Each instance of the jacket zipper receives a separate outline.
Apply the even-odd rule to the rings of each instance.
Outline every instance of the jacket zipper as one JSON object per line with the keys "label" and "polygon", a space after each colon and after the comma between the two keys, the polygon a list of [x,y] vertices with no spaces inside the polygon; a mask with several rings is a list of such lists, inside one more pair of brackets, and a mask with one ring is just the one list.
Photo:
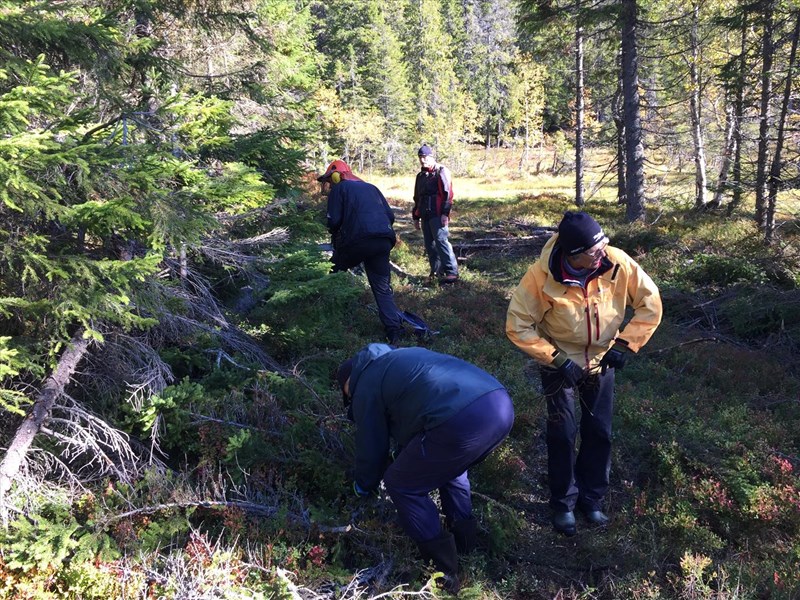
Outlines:
{"label": "jacket zipper", "polygon": [[592,338],[592,329],[590,309],[588,297],[588,290],[584,287],[582,287],[585,303],[585,310],[587,330],[587,343],[584,349],[584,353],[586,368],[589,369],[589,350]]}
{"label": "jacket zipper", "polygon": [[595,310],[595,341],[599,341],[600,320],[599,319],[599,306],[596,302],[594,306]]}

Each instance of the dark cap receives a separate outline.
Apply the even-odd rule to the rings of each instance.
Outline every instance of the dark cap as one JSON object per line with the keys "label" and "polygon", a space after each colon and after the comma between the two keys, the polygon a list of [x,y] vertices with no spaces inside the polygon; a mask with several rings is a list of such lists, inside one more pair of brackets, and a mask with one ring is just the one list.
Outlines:
{"label": "dark cap", "polygon": [[572,256],[588,250],[603,240],[606,236],[598,222],[585,212],[576,212],[566,211],[558,227],[559,238],[558,243],[566,254]]}
{"label": "dark cap", "polygon": [[422,157],[425,156],[429,156],[434,154],[433,150],[429,145],[425,144],[419,148],[418,152],[418,156]]}
{"label": "dark cap", "polygon": [[350,399],[345,394],[344,387],[351,374],[353,366],[353,358],[350,358],[340,364],[337,370],[336,377],[339,386],[342,390],[343,403],[345,407],[350,403]]}

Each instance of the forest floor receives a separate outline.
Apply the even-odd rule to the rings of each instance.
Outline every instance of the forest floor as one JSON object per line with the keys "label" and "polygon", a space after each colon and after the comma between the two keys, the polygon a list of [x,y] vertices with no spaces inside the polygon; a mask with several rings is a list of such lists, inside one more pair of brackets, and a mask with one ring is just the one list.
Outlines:
{"label": "forest floor", "polygon": [[[462,277],[454,286],[428,282],[422,237],[410,220],[412,178],[367,178],[382,188],[395,211],[398,240],[392,259],[406,275],[392,277],[398,308],[420,314],[439,335],[422,343],[411,336],[404,345],[419,344],[469,360],[495,374],[511,391],[517,413],[515,425],[505,447],[472,472],[475,511],[481,524],[480,551],[461,560],[465,588],[461,597],[525,599],[713,597],[691,594],[716,578],[716,598],[737,598],[737,586],[770,587],[760,572],[731,584],[726,575],[741,555],[736,541],[691,542],[708,535],[716,541],[716,525],[708,533],[702,520],[670,526],[669,503],[697,502],[697,492],[659,479],[661,466],[646,453],[662,444],[697,443],[672,432],[696,418],[681,413],[695,410],[696,397],[717,404],[700,382],[723,364],[743,360],[771,365],[770,348],[764,339],[746,342],[730,334],[730,327],[720,324],[716,300],[728,297],[718,289],[686,291],[667,281],[662,289],[668,314],[659,331],[631,368],[618,377],[618,402],[624,415],[615,416],[617,430],[607,510],[612,520],[608,527],[592,527],[579,521],[577,535],[568,538],[554,532],[550,523],[544,431],[545,415],[537,368],[508,342],[504,333],[505,312],[511,291],[536,257],[564,210],[572,210],[564,179],[546,178],[542,186],[530,181],[514,181],[505,195],[481,179],[455,180],[462,193],[457,198],[449,237],[458,254]],[[670,243],[622,224],[622,207],[604,201],[585,207],[613,234],[618,232],[627,249],[659,281],[664,264],[651,258],[647,243],[663,247]],[[692,569],[685,556],[700,557],[712,550],[725,558],[715,572]],[[652,405],[665,412],[666,425],[655,424],[663,438],[630,420],[653,412]],[[661,506],[646,509],[647,498],[659,485],[672,486]],[[793,394],[800,374],[796,361],[786,368],[790,378],[781,393]],[[716,359],[709,356],[706,374],[690,372],[713,344]],[[697,251],[687,245],[680,259],[690,266]],[[671,398],[681,388],[688,408]],[[710,414],[700,418],[713,428],[716,417]],[[700,248],[703,242],[689,238],[684,241]],[[769,598],[792,598],[783,591]],[[729,397],[731,392],[720,389],[714,392]],[[784,449],[791,455],[796,451],[790,446]]]}
{"label": "forest floor", "polygon": [[[513,512],[518,527],[513,536],[513,548],[504,548],[498,554],[499,561],[489,568],[496,576],[526,581],[514,593],[521,598],[557,598],[561,588],[585,591],[594,586],[604,573],[615,569],[614,549],[615,525],[604,528],[593,527],[579,522],[578,535],[569,538],[555,532],[550,523],[551,511],[548,505],[547,454],[544,434],[545,416],[538,371],[531,361],[523,366],[525,378],[537,407],[517,408],[520,417],[536,421],[525,425],[526,433],[515,441],[525,462],[514,487],[518,490],[501,504],[503,510]],[[520,229],[518,220],[495,222],[487,220],[485,228],[479,227],[472,218],[465,227],[455,215],[451,225],[450,240],[456,251],[464,275],[461,282],[445,289],[437,283],[426,285],[454,299],[447,302],[453,313],[455,328],[464,317],[458,314],[461,301],[473,295],[472,301],[491,311],[491,317],[496,323],[496,335],[514,351],[504,338],[505,306],[495,297],[502,289],[509,293],[509,274],[502,266],[512,257],[532,263],[552,232],[547,226],[540,226],[544,235],[523,245],[515,245],[513,241],[529,233]],[[421,233],[414,230],[409,214],[411,203],[390,196],[388,200],[397,210],[395,230],[412,255],[425,256]],[[396,300],[402,309],[405,302],[417,304],[414,300],[414,285],[403,278],[395,278]],[[476,513],[486,512],[488,504],[496,504],[495,500],[482,493],[479,485],[474,488]],[[481,330],[472,335],[459,332],[458,345],[475,345],[486,332]],[[475,240],[491,240],[488,245],[478,248],[462,248]],[[484,524],[483,551],[487,550],[488,532]],[[461,565],[467,573],[477,565]],[[469,290],[476,281],[481,282],[478,290]],[[481,296],[488,287],[489,293],[484,302]],[[609,503],[613,518],[613,492]],[[464,583],[468,588],[471,582],[468,575]],[[484,192],[477,202],[486,201]],[[425,307],[416,309],[424,316]],[[486,577],[486,572],[479,572],[478,577]],[[596,544],[597,538],[602,538],[604,543]],[[463,354],[455,347],[452,353]]]}

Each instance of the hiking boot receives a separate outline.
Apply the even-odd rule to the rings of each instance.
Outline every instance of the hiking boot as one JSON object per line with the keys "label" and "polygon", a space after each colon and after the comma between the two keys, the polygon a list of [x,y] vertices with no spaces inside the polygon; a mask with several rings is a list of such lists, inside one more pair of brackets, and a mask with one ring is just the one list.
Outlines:
{"label": "hiking boot", "polygon": [[448,274],[443,277],[439,280],[441,284],[456,283],[459,279],[459,275],[457,274]]}
{"label": "hiking boot", "polygon": [[575,535],[577,531],[576,526],[576,522],[574,514],[571,510],[567,512],[555,512],[552,518],[552,523],[555,531],[568,537]]}
{"label": "hiking boot", "polygon": [[417,543],[421,555],[424,560],[431,560],[437,569],[443,573],[445,576],[437,580],[437,585],[454,595],[457,595],[460,588],[460,582],[457,575],[458,565],[458,558],[454,536],[450,533],[442,532],[440,536],[431,540]]}

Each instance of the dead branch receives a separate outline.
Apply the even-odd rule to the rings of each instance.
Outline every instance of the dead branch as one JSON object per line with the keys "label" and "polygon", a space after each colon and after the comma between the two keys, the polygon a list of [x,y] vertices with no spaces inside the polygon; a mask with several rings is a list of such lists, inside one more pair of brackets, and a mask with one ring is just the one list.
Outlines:
{"label": "dead branch", "polygon": [[[182,287],[164,285],[155,281],[151,282],[152,293],[156,296],[155,302],[165,306],[166,301],[160,298],[180,298],[186,309],[186,314],[179,314],[166,311],[156,315],[160,321],[158,331],[172,340],[182,341],[200,331],[206,332],[218,339],[228,348],[243,355],[248,360],[260,365],[265,369],[287,376],[288,372],[261,349],[257,344],[228,321],[214,298],[210,286],[207,281],[192,269],[188,269],[187,275],[182,281]],[[177,263],[172,262],[172,269],[177,268]]]}
{"label": "dead branch", "polygon": [[215,216],[220,223],[225,223],[234,224],[241,221],[249,219],[260,219],[269,217],[273,212],[289,203],[288,199],[283,198],[281,199],[276,199],[267,206],[254,209],[241,213],[234,214],[230,213],[219,213]]}
{"label": "dead branch", "polygon": [[[174,379],[171,368],[151,345],[144,343],[138,338],[117,332],[113,339],[113,343],[107,343],[107,350],[116,350],[121,356],[117,356],[120,366],[124,366],[124,372],[120,380],[125,382],[128,393],[128,401],[138,412],[144,405],[144,401],[152,395],[161,393]],[[108,352],[104,356],[103,370],[108,369]],[[111,341],[107,336],[107,341]]]}
{"label": "dead branch", "polygon": [[290,239],[289,230],[284,227],[280,227],[256,236],[248,238],[231,240],[225,242],[224,246],[229,248],[250,247],[257,247],[262,245],[279,244],[284,243]]}
{"label": "dead branch", "polygon": [[5,498],[25,458],[27,452],[35,437],[49,417],[54,404],[63,393],[78,365],[88,350],[91,340],[83,338],[83,329],[76,333],[71,342],[59,360],[53,373],[46,381],[26,418],[17,430],[0,465],[0,508],[4,525],[7,526],[7,512],[5,508]]}
{"label": "dead branch", "polygon": [[547,226],[542,226],[530,223],[522,219],[511,219],[511,224],[520,229],[529,231],[535,235],[544,235],[551,236],[557,232],[557,227]]}
{"label": "dead branch", "polygon": [[129,481],[139,473],[142,460],[131,447],[128,435],[112,427],[102,419],[91,413],[78,402],[67,394],[63,394],[60,400],[54,405],[50,422],[56,435],[62,446],[60,454],[75,470],[75,474],[82,480],[94,480],[110,476],[121,481]]}
{"label": "dead branch", "polygon": [[667,347],[656,350],[644,351],[640,354],[648,356],[653,356],[674,350],[674,349],[699,343],[710,342],[717,343],[721,340],[715,336],[710,336],[712,337],[697,338]]}
{"label": "dead branch", "polygon": [[489,496],[476,492],[474,490],[470,493],[475,497],[480,498],[495,506],[500,508],[509,513],[516,515],[519,511]]}
{"label": "dead branch", "polygon": [[[225,500],[197,500],[193,501],[173,502],[143,507],[110,516],[100,521],[101,525],[105,527],[117,521],[141,515],[148,515],[171,509],[204,508],[235,508],[253,514],[266,517],[271,517],[278,513],[278,507],[265,505],[247,501]],[[351,524],[340,526],[328,526],[310,523],[305,516],[295,515],[293,520],[324,533],[346,534],[355,529]]]}
{"label": "dead branch", "polygon": [[260,427],[236,421],[217,418],[193,412],[187,412],[188,415],[195,419],[188,424],[191,425],[197,425],[205,423],[214,423],[247,430],[258,431],[270,434],[271,435],[280,435],[279,431],[273,431]]}
{"label": "dead branch", "polygon": [[195,250],[215,263],[225,266],[232,266],[237,268],[244,269],[250,265],[268,262],[274,260],[264,256],[252,254],[251,251],[267,245],[277,245],[287,242],[290,238],[288,228],[276,228],[272,230],[254,237],[230,240],[213,237],[206,238]]}
{"label": "dead branch", "polygon": [[269,517],[274,515],[279,511],[277,507],[263,505],[251,502],[230,500],[228,501],[196,500],[198,501],[189,501],[166,503],[139,508],[110,516],[100,521],[103,527],[117,521],[140,515],[147,515],[171,509],[202,508],[237,508],[247,512]]}

